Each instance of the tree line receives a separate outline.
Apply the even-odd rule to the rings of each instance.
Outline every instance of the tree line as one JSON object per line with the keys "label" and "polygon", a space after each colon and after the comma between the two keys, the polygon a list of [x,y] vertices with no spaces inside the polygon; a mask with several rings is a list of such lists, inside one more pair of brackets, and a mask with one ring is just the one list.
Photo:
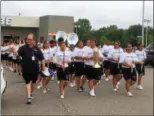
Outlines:
{"label": "tree line", "polygon": [[[84,41],[88,39],[88,37],[92,36],[96,37],[98,43],[102,45],[103,44],[105,40],[110,40],[111,42],[118,41],[116,40],[120,41],[122,46],[124,46],[129,42],[130,42],[135,46],[139,43],[141,42],[142,29],[142,25],[139,24],[135,25],[130,25],[128,29],[121,29],[119,28],[115,25],[111,25],[107,27],[102,27],[98,29],[92,29],[92,27],[90,21],[87,19],[77,19],[79,20],[75,22],[76,27],[75,28],[75,32],[77,32],[79,39]],[[152,27],[148,27],[148,44],[153,42],[153,35],[154,29]],[[144,33],[144,38],[146,38],[146,28],[145,26]]]}

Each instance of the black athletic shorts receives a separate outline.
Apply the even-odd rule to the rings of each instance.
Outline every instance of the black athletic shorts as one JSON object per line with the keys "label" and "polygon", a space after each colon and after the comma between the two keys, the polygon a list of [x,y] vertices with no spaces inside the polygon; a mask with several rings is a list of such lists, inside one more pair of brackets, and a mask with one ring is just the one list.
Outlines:
{"label": "black athletic shorts", "polygon": [[58,67],[57,70],[57,79],[60,80],[68,80],[69,78],[69,68],[68,67],[63,70],[62,68]]}
{"label": "black athletic shorts", "polygon": [[1,60],[4,60],[5,55],[3,54],[1,54]]}
{"label": "black athletic shorts", "polygon": [[57,70],[58,67],[57,66],[55,63],[49,63],[49,65],[50,69],[55,70]]}
{"label": "black athletic shorts", "polygon": [[93,66],[85,65],[85,75],[86,75],[88,80],[92,80],[93,79],[97,80],[101,80],[101,74],[102,76],[101,68],[93,68]]}
{"label": "black athletic shorts", "polygon": [[144,65],[138,64],[136,64],[136,69],[139,75],[142,75],[140,74],[145,75],[145,69]]}
{"label": "black athletic shorts", "polygon": [[124,79],[127,80],[131,79],[132,81],[136,81],[137,79],[136,69],[134,67],[132,71],[131,72],[131,68],[123,68],[122,66],[122,71]]}
{"label": "black athletic shorts", "polygon": [[[110,62],[110,71],[111,75],[116,75],[121,73],[120,66],[120,64],[116,63]],[[119,65],[119,66],[118,67],[118,65]]]}
{"label": "black athletic shorts", "polygon": [[110,69],[110,62],[108,60],[104,60],[103,65],[104,68],[106,69]]}
{"label": "black athletic shorts", "polygon": [[82,76],[83,75],[84,67],[84,63],[82,62],[75,62],[75,76]]}
{"label": "black athletic shorts", "polygon": [[7,52],[5,55],[5,60],[7,60],[8,62],[8,57],[9,59]]}
{"label": "black athletic shorts", "polygon": [[8,61],[13,61],[12,57],[8,57]]}
{"label": "black athletic shorts", "polygon": [[72,61],[69,65],[69,74],[74,74],[75,72],[75,63],[73,62]]}
{"label": "black athletic shorts", "polygon": [[36,83],[38,76],[39,73],[30,73],[22,72],[22,75],[24,80],[26,84],[29,84],[32,80],[32,83]]}

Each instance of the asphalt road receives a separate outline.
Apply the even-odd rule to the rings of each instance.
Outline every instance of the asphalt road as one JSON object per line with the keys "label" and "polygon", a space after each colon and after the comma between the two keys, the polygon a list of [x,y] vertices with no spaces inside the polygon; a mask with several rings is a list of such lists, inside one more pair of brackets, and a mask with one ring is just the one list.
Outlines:
{"label": "asphalt road", "polygon": [[15,74],[5,69],[5,78],[8,82],[8,87],[6,91],[2,96],[1,105],[2,115],[153,115],[153,69],[149,67],[147,68],[146,69],[146,75],[144,78],[143,84],[144,88],[143,90],[137,90],[136,88],[136,84],[132,89],[133,97],[130,97],[126,96],[126,92],[124,86],[124,80],[122,80],[120,86],[120,90],[117,92],[113,92],[112,89],[111,82],[107,82],[102,79],[101,82],[96,91],[96,97],[90,97],[88,94],[88,89],[87,84],[85,85],[87,89],[87,92],[78,92],[77,93],[76,88],[73,88],[67,87],[66,92],[65,98],[61,101],[59,91],[56,81],[49,82],[49,86],[51,90],[47,94],[43,94],[41,90],[37,90],[37,88],[34,92],[34,97],[33,104],[31,105],[26,105],[25,89],[23,81],[21,76],[17,76],[17,74]]}

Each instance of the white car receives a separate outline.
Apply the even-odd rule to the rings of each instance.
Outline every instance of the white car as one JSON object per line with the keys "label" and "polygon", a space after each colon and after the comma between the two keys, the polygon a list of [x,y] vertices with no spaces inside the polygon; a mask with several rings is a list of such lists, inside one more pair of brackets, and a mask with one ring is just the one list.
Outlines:
{"label": "white car", "polygon": [[1,67],[1,94],[3,94],[4,93],[7,86],[7,83],[4,78],[4,70],[2,66]]}

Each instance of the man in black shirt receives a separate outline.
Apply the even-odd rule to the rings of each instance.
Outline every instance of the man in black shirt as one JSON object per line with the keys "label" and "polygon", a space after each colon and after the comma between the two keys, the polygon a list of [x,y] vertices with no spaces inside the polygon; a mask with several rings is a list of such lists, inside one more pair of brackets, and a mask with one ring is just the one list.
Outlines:
{"label": "man in black shirt", "polygon": [[22,60],[21,59],[22,74],[26,84],[26,88],[27,94],[28,99],[27,104],[31,104],[32,102],[32,93],[34,86],[35,82],[36,83],[40,68],[39,70],[39,61],[41,61],[42,65],[42,71],[46,70],[45,69],[45,61],[42,53],[40,49],[36,46],[35,47],[34,35],[32,34],[28,34],[27,38],[26,39],[26,44],[24,46],[20,47],[18,51],[18,55],[21,56]]}

